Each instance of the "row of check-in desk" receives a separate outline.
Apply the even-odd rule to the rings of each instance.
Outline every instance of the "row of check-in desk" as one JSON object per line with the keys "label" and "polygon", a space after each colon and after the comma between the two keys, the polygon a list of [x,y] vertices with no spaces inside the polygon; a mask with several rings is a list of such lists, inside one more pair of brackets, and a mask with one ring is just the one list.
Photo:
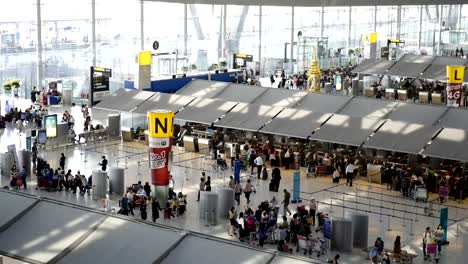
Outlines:
{"label": "row of check-in desk", "polygon": [[[431,94],[431,103],[429,100],[429,92],[424,91],[420,91],[418,94],[418,99],[419,103],[427,104],[429,103],[439,105],[445,104],[443,96],[441,93],[437,93],[433,92]],[[408,91],[403,89],[399,89],[387,88],[384,95],[385,99],[390,100],[396,99],[395,98],[395,92],[398,93],[398,100],[403,101],[405,101],[412,98],[408,98]],[[374,87],[364,88],[364,95],[367,97],[375,97],[376,93]]]}

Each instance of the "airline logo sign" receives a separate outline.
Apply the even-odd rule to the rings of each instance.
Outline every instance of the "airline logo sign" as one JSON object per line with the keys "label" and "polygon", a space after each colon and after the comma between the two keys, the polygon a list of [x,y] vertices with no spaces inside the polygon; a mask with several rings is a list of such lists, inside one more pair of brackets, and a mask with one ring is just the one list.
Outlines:
{"label": "airline logo sign", "polygon": [[447,70],[447,105],[454,107],[459,107],[461,103],[461,98],[463,97],[462,84],[464,80],[464,76],[465,66],[451,66],[447,65],[446,72]]}
{"label": "airline logo sign", "polygon": [[[147,117],[148,115],[149,133],[150,137],[157,138],[168,138],[173,136],[173,127],[174,113],[168,111],[160,112],[148,112]],[[165,147],[161,144],[165,144],[165,141],[155,141],[154,144],[157,145],[159,144],[159,147]],[[150,147],[153,147],[150,143]],[[166,144],[166,148],[167,146],[170,144]]]}

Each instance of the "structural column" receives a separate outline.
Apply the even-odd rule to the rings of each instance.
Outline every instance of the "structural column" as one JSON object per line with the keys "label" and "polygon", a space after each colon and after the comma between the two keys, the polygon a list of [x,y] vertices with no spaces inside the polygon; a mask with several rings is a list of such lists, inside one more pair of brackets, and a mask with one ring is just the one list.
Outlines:
{"label": "structural column", "polygon": [[351,47],[351,38],[352,22],[352,8],[353,7],[349,6],[349,13],[348,30],[348,51]]}
{"label": "structural column", "polygon": [[264,72],[262,68],[263,64],[262,63],[262,6],[259,6],[259,38],[258,55],[259,65],[260,75],[263,76],[263,72]]}
{"label": "structural column", "polygon": [[438,33],[438,37],[437,50],[437,54],[435,54],[441,56],[441,43],[442,33],[441,35],[442,30],[443,12],[443,5],[440,4],[439,6],[439,10]]}
{"label": "structural column", "polygon": [[294,65],[293,61],[294,55],[293,51],[294,51],[294,13],[294,6],[292,6],[291,22],[291,38],[290,53],[289,66],[290,74],[294,74]]}
{"label": "structural column", "polygon": [[324,11],[325,7],[323,6],[322,5],[321,12],[321,16],[320,31],[320,36],[321,38],[324,34]]}
{"label": "structural column", "polygon": [[184,4],[184,56],[187,57],[188,55],[188,20],[188,4]]}
{"label": "structural column", "polygon": [[41,5],[41,0],[37,0],[36,4],[37,18],[37,86],[42,88],[43,70],[42,47],[42,32]]}
{"label": "structural column", "polygon": [[140,50],[143,51],[144,49],[145,36],[144,35],[144,0],[140,0]]}
{"label": "structural column", "polygon": [[377,32],[377,15],[378,9],[377,4],[375,7],[374,5],[374,10],[373,25],[373,32]]}
{"label": "structural column", "polygon": [[224,5],[223,8],[223,24],[222,41],[222,56],[225,57],[226,60],[229,61],[229,58],[227,58],[227,51],[226,46],[227,28],[227,5]]}
{"label": "structural column", "polygon": [[399,39],[400,39],[401,35],[401,5],[398,5],[397,10],[397,27],[396,38]]}
{"label": "structural column", "polygon": [[422,28],[423,12],[423,5],[420,5],[420,9],[419,10],[420,12],[419,17],[418,38],[418,50],[420,53],[421,49],[422,35]]}
{"label": "structural column", "polygon": [[92,66],[97,66],[96,63],[97,58],[96,57],[96,16],[95,12],[96,6],[95,0],[91,0],[91,37],[92,43],[91,41],[92,55]]}

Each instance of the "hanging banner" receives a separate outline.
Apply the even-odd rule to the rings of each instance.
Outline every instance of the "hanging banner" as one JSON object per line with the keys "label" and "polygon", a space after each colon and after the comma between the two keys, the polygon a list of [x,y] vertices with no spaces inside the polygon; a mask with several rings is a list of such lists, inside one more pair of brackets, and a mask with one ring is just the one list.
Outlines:
{"label": "hanging banner", "polygon": [[293,181],[293,201],[299,202],[300,200],[300,171],[296,171],[294,172]]}
{"label": "hanging banner", "polygon": [[447,106],[455,107],[459,107],[461,104],[461,99],[463,96],[462,88],[462,84],[464,80],[464,76],[465,68],[464,66],[452,66],[446,65],[447,82],[447,86],[446,90],[447,94]]}
{"label": "hanging banner", "polygon": [[442,241],[447,241],[447,237],[448,219],[448,208],[446,207],[440,209],[440,224],[442,225],[444,232]]}
{"label": "hanging banner", "polygon": [[149,166],[151,174],[152,184],[156,186],[168,186],[170,175],[170,168],[169,163],[171,155],[171,149],[173,130],[173,123],[174,113],[166,110],[162,110],[160,111],[147,113],[149,132]]}

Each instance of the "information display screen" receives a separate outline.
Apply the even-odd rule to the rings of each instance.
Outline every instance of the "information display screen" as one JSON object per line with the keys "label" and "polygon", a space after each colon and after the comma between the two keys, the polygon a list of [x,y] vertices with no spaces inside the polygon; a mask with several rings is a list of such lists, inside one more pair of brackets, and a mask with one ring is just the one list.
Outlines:
{"label": "information display screen", "polygon": [[233,54],[233,67],[234,69],[245,68],[247,67],[247,63],[249,62],[253,62],[253,55],[243,54]]}
{"label": "information display screen", "polygon": [[38,142],[41,144],[45,144],[47,140],[46,130],[39,130],[38,133]]}
{"label": "information display screen", "polygon": [[100,102],[104,98],[109,95],[110,79],[112,75],[112,70],[107,68],[97,67],[91,67],[90,74],[91,79],[90,86],[91,93],[90,94],[90,102],[91,106],[93,106]]}
{"label": "information display screen", "polygon": [[53,138],[57,136],[57,115],[49,115],[44,117],[45,123],[46,132],[47,138]]}

